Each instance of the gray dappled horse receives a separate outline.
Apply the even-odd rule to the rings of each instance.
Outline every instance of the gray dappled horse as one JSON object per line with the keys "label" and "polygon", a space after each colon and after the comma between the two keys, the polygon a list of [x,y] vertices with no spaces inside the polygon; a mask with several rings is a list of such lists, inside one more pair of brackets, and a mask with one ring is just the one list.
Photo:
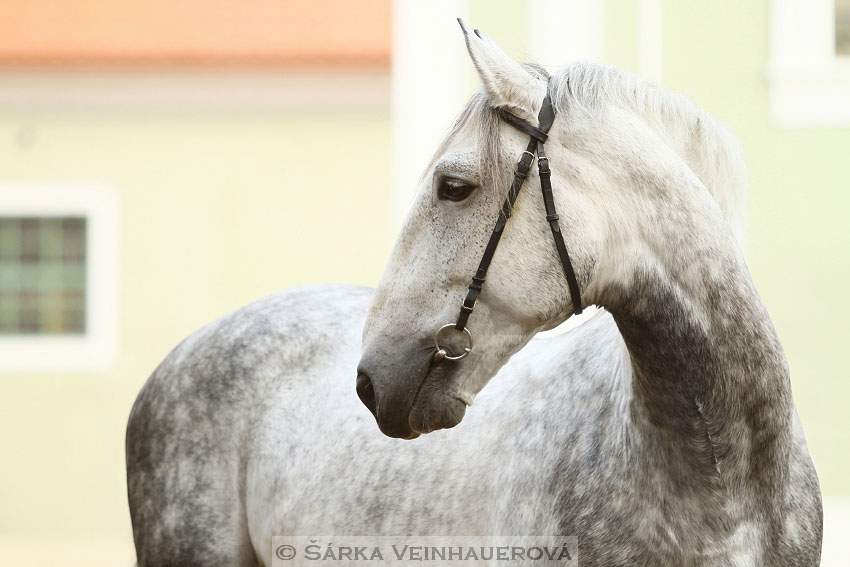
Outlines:
{"label": "gray dappled horse", "polygon": [[[128,490],[139,566],[270,565],[274,534],[576,535],[581,565],[770,566],[819,565],[822,508],[818,483],[791,396],[788,367],[778,337],[749,275],[739,243],[745,171],[735,142],[725,130],[687,100],[610,67],[575,63],[554,77],[550,86],[556,117],[546,145],[562,227],[585,302],[605,308],[586,323],[556,338],[531,340],[538,331],[554,327],[573,314],[572,300],[551,240],[533,174],[515,204],[470,325],[476,345],[466,359],[432,364],[434,330],[453,320],[505,194],[513,164],[528,138],[499,119],[494,108],[503,108],[534,125],[547,89],[546,72],[511,60],[486,36],[465,31],[467,46],[484,88],[467,106],[429,166],[378,290],[340,286],[295,289],[262,299],[201,329],[181,343],[153,373],[134,404],[127,431]],[[353,391],[358,358],[361,390],[385,437]],[[462,426],[409,441],[400,440],[457,425],[475,398]]]}

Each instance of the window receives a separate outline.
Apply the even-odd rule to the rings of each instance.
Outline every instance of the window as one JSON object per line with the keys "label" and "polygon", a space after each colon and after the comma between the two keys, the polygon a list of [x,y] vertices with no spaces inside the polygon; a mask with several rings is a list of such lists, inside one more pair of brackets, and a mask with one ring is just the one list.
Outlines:
{"label": "window", "polygon": [[773,0],[771,6],[771,60],[769,68],[771,115],[776,123],[784,127],[850,127],[850,64],[850,0]]}
{"label": "window", "polygon": [[0,217],[0,335],[29,334],[85,334],[86,279],[85,275],[86,257],[86,217]]}
{"label": "window", "polygon": [[97,184],[62,184],[0,183],[0,372],[33,371],[94,371],[109,368],[117,353],[117,201],[111,188]]}
{"label": "window", "polygon": [[841,56],[846,56],[850,55],[850,0],[835,0],[835,47],[836,55]]}

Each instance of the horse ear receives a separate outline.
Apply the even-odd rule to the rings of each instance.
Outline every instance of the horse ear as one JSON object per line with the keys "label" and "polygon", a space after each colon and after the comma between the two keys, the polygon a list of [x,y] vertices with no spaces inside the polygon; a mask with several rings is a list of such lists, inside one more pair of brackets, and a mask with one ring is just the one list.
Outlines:
{"label": "horse ear", "polygon": [[506,54],[490,37],[476,29],[472,34],[462,20],[457,18],[464,35],[467,48],[484,88],[494,107],[501,107],[534,124],[546,93],[547,87],[545,82],[532,76],[515,61]]}

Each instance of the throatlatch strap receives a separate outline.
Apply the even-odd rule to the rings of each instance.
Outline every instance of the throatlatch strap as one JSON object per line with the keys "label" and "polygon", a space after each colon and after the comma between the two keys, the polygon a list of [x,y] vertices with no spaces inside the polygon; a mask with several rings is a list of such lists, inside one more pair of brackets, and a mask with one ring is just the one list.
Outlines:
{"label": "throatlatch strap", "polygon": [[579,287],[559,225],[559,216],[556,211],[551,184],[551,172],[547,157],[545,156],[543,144],[539,143],[537,148],[538,156],[538,170],[546,214],[546,218],[549,224],[570,292],[574,309],[574,314],[580,314],[583,310]]}
{"label": "throatlatch strap", "polygon": [[487,271],[491,262],[514,204],[528,174],[536,151],[538,159],[538,168],[546,213],[546,217],[551,229],[557,250],[570,291],[575,314],[582,313],[582,304],[578,284],[559,225],[551,184],[551,171],[543,148],[555,116],[548,89],[538,117],[539,127],[532,126],[523,120],[502,109],[497,110],[499,117],[507,123],[530,136],[530,140],[517,165],[508,195],[503,205],[483,255],[462,305],[455,327],[458,331],[463,331],[470,316],[474,309],[475,303],[485,281]]}

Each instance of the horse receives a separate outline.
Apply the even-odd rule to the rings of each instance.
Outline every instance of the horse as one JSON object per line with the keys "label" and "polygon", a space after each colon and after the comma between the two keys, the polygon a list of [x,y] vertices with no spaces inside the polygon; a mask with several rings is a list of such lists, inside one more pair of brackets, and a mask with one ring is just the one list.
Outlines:
{"label": "horse", "polygon": [[[316,286],[285,291],[257,301],[197,331],[176,347],[145,382],[129,417],[126,442],[128,495],[139,566],[272,565],[276,535],[451,535],[456,536],[554,534],[577,536],[580,565],[726,565],[817,566],[821,555],[822,513],[819,485],[793,401],[786,358],[772,322],[748,271],[742,248],[746,170],[734,136],[689,100],[617,69],[587,62],[573,63],[551,76],[540,66],[513,61],[487,34],[460,27],[483,89],[465,106],[428,167],[377,290],[348,286]],[[547,95],[555,114],[546,146],[562,233],[583,301],[600,308],[588,321],[556,337],[534,338],[570,318],[577,309],[544,218],[542,193],[522,191],[506,212],[501,208],[514,164],[528,136],[502,119],[506,111],[534,129]],[[451,328],[435,347],[434,332],[453,319],[496,218],[510,214],[468,327],[475,347]]]}

